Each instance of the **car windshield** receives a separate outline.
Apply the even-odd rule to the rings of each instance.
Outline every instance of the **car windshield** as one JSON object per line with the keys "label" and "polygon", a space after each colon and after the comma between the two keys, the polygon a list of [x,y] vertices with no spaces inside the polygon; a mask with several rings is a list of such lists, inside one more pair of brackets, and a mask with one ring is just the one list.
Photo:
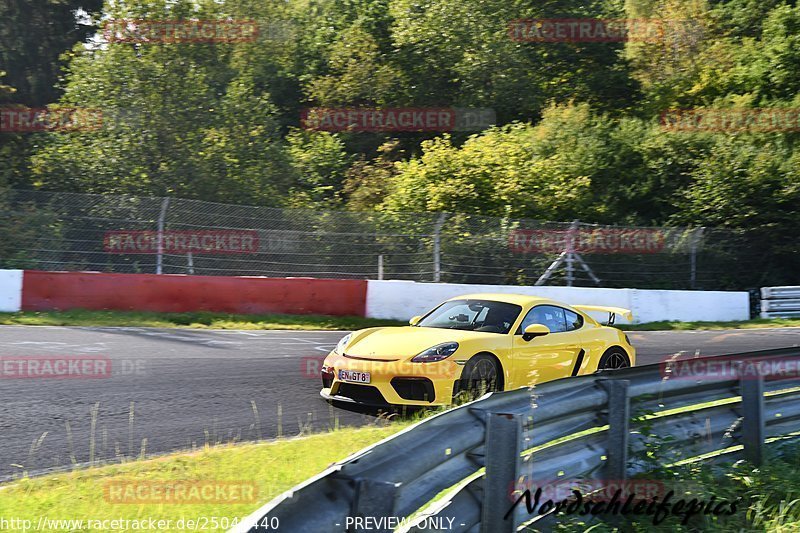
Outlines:
{"label": "car windshield", "polygon": [[446,302],[425,316],[417,325],[421,327],[426,327],[463,330],[503,334],[507,334],[521,312],[520,306],[503,302],[470,299],[468,300],[455,300]]}

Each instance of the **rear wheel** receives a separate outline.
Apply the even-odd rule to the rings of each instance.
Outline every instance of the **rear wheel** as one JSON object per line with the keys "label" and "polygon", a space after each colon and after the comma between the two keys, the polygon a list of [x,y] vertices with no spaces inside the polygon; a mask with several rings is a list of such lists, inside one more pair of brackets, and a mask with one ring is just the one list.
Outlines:
{"label": "rear wheel", "polygon": [[601,358],[598,365],[598,371],[616,370],[630,367],[630,361],[626,353],[620,348],[612,348],[605,353]]}
{"label": "rear wheel", "polygon": [[465,366],[458,384],[457,399],[465,401],[472,401],[489,392],[502,391],[500,371],[497,361],[492,357],[488,355],[477,355],[470,359]]}

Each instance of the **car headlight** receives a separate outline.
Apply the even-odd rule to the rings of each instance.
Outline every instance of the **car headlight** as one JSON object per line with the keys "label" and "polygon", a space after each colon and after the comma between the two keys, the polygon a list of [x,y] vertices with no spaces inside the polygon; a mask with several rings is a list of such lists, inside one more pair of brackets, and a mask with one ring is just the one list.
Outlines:
{"label": "car headlight", "polygon": [[460,345],[456,342],[450,342],[437,345],[422,352],[411,359],[412,362],[425,363],[442,361],[455,353]]}
{"label": "car headlight", "polygon": [[345,348],[349,342],[351,338],[352,334],[348,334],[339,341],[335,349],[334,350],[335,353],[339,355],[343,355],[344,353]]}

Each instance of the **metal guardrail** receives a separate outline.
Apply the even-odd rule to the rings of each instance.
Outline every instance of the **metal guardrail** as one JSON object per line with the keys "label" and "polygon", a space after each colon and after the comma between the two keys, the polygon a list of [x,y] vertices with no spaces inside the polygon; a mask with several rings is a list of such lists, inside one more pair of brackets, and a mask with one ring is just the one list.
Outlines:
{"label": "metal guardrail", "polygon": [[[533,518],[521,504],[505,519],[513,503],[512,488],[557,479],[623,480],[652,468],[640,452],[653,443],[668,442],[659,460],[664,464],[696,459],[737,459],[742,457],[760,465],[768,441],[793,437],[792,432],[800,430],[800,347],[719,357],[686,359],[545,383],[534,388],[491,395],[430,418],[352,456],[280,496],[249,516],[233,531],[346,532],[347,517],[413,517],[401,531],[424,532],[432,517],[453,525],[449,531],[477,533],[512,532]],[[645,418],[647,430],[636,427]]]}
{"label": "metal guardrail", "polygon": [[781,287],[767,287],[761,289],[761,318],[767,318],[794,317],[800,317],[800,286],[785,286]]}

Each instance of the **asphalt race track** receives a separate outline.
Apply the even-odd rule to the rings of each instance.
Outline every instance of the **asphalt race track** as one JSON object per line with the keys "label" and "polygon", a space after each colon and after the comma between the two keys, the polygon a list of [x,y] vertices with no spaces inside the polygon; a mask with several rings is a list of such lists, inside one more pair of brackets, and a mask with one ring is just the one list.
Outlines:
{"label": "asphalt race track", "polygon": [[[320,431],[336,425],[356,425],[374,422],[371,416],[333,408],[319,398],[318,364],[344,333],[336,332],[183,330],[177,329],[0,326],[0,358],[86,356],[110,358],[110,375],[97,378],[46,379],[12,378],[0,373],[0,481],[26,471],[33,473],[89,462],[93,448],[95,460],[111,460],[145,453],[154,454],[223,442],[296,435],[302,431]],[[676,353],[715,355],[800,345],[800,328],[690,332],[637,332],[628,334],[639,352],[639,364],[657,363]]]}

